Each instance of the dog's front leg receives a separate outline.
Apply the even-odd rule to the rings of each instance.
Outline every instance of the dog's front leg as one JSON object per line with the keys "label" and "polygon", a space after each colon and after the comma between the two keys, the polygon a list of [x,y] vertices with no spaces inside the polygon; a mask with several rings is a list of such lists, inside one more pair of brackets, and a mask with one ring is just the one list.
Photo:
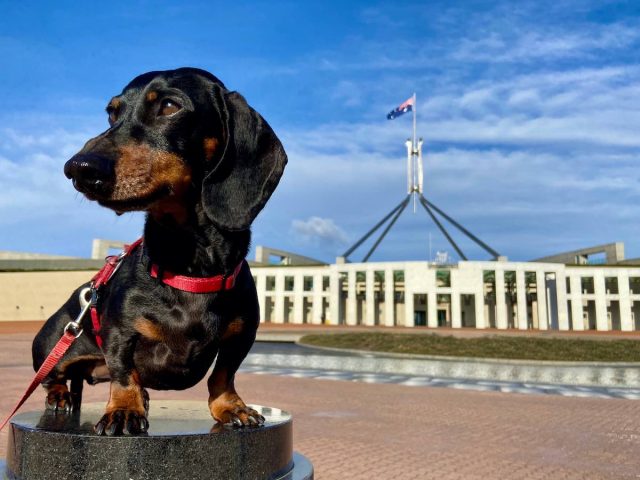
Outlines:
{"label": "dog's front leg", "polygon": [[251,347],[255,338],[255,328],[247,329],[241,319],[236,319],[230,326],[222,339],[215,366],[211,375],[208,380],[209,399],[208,403],[211,415],[216,421],[226,425],[241,426],[257,426],[263,424],[265,420],[257,411],[247,406],[235,390],[234,380],[235,374]]}
{"label": "dog's front leg", "polygon": [[149,402],[149,397],[147,392],[140,383],[140,377],[133,364],[133,351],[135,347],[135,341],[125,342],[121,341],[110,343],[118,345],[107,349],[105,355],[111,376],[110,397],[104,414],[100,421],[94,426],[96,434],[109,436],[118,435],[134,435],[146,432],[148,425],[147,417]]}

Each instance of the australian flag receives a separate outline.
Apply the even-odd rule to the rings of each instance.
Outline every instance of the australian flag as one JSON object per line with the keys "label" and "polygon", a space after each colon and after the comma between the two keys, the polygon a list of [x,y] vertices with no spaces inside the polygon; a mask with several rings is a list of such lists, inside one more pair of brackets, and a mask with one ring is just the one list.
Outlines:
{"label": "australian flag", "polygon": [[414,97],[412,96],[404,102],[389,113],[387,115],[387,119],[390,120],[394,119],[400,116],[405,113],[412,111],[414,107]]}

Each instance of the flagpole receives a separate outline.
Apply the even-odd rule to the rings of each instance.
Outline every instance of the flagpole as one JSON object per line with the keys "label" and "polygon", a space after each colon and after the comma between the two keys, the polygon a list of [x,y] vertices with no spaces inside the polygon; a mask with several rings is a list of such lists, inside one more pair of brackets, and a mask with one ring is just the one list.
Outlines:
{"label": "flagpole", "polygon": [[416,150],[417,146],[416,140],[417,134],[417,125],[416,127],[417,121],[416,123],[417,109],[416,94],[414,91],[413,96],[413,109],[412,107],[413,115],[413,138],[412,145],[414,150]]}
{"label": "flagpole", "polygon": [[416,186],[416,177],[415,172],[416,164],[417,144],[416,138],[417,136],[417,123],[416,119],[417,115],[417,110],[416,93],[414,92],[412,97],[413,101],[412,109],[413,115],[413,125],[412,148],[411,156],[412,158],[412,171],[411,173],[412,177],[413,191],[412,193],[414,202],[413,203],[413,207],[414,215],[416,212],[417,205],[415,188]]}

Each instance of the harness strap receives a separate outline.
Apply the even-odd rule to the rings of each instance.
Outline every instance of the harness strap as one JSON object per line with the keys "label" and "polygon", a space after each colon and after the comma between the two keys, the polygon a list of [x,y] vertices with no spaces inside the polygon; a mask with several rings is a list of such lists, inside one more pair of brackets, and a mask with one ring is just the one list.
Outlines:
{"label": "harness strap", "polygon": [[92,296],[90,310],[90,314],[93,330],[98,347],[102,350],[103,340],[100,334],[101,325],[100,318],[97,308],[98,294],[99,289],[109,281],[118,269],[123,259],[136,249],[142,243],[143,239],[142,237],[126,247],[121,254],[117,256],[110,256],[106,258],[106,262],[102,269],[92,278]]}
{"label": "harness strap", "polygon": [[[178,275],[168,271],[161,270],[157,264],[152,264],[149,272],[151,277],[157,278],[165,284],[176,289],[192,293],[211,293],[233,289],[237,277],[246,260],[243,259],[230,275],[219,275],[208,277],[193,277]],[[93,277],[92,284],[93,292],[90,313],[93,329],[97,344],[102,350],[103,340],[100,334],[101,324],[97,303],[99,289],[109,281],[115,273],[124,258],[132,253],[143,242],[142,237],[130,245],[126,247],[121,255],[108,257],[105,266]]]}

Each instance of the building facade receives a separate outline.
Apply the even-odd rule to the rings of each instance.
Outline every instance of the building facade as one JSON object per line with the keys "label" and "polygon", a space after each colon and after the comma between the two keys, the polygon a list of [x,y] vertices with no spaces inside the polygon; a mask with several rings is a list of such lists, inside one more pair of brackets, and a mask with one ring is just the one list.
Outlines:
{"label": "building facade", "polygon": [[311,266],[252,266],[252,272],[256,282],[261,309],[261,321],[274,323],[383,326],[415,326],[487,329],[554,330],[640,331],[640,266],[583,265],[573,266],[555,263],[525,262],[484,262],[466,261],[451,265],[438,265],[426,262],[353,263]]}

